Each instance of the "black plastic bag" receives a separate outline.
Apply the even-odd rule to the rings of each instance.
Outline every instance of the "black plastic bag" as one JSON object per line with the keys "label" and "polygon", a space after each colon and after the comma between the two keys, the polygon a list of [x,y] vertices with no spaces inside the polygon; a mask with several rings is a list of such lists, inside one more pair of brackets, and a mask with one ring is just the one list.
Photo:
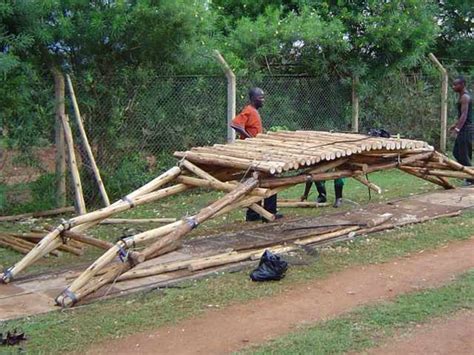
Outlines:
{"label": "black plastic bag", "polygon": [[390,138],[391,136],[389,132],[383,129],[375,129],[373,128],[369,130],[368,135],[377,137]]}
{"label": "black plastic bag", "polygon": [[254,281],[259,281],[280,280],[284,277],[288,266],[287,262],[281,259],[278,255],[274,254],[267,250],[265,250],[260,259],[258,267],[250,274],[250,278]]}

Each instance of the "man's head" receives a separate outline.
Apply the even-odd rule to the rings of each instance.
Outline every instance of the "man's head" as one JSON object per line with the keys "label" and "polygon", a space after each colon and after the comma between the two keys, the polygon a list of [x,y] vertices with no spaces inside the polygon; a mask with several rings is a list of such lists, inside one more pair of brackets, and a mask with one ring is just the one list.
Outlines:
{"label": "man's head", "polygon": [[454,81],[452,85],[452,89],[456,92],[460,93],[464,92],[466,84],[464,77],[460,76],[459,75]]}
{"label": "man's head", "polygon": [[256,87],[249,90],[249,98],[251,103],[254,107],[258,109],[258,108],[262,107],[265,99],[264,98],[264,94],[263,90],[257,87]]}

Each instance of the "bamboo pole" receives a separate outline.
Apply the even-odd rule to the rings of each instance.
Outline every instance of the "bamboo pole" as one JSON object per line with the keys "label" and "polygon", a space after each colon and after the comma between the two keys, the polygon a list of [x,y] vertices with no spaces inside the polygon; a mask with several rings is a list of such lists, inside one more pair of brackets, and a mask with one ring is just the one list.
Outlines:
{"label": "bamboo pole", "polygon": [[474,177],[474,168],[465,166],[437,152],[435,152],[435,158],[439,159],[453,169],[463,172],[470,175]]}
{"label": "bamboo pole", "polygon": [[412,175],[430,182],[440,186],[446,189],[452,189],[456,188],[453,185],[449,184],[449,185],[445,182],[430,176],[424,175],[419,172],[415,169],[410,167],[402,166],[400,166],[399,169],[407,173]]}
{"label": "bamboo pole", "polygon": [[72,82],[69,74],[66,74],[67,83],[76,119],[79,130],[88,158],[90,162],[93,173],[99,188],[99,190],[105,206],[109,206],[110,202],[105,188],[98,168],[90,145],[83,124],[78,104],[76,98]]}
{"label": "bamboo pole", "polygon": [[180,163],[181,166],[183,166],[191,172],[195,174],[197,176],[205,180],[216,183],[218,183],[216,184],[223,183],[205,171],[185,159],[183,159]]}
{"label": "bamboo pole", "polygon": [[65,149],[64,132],[61,120],[65,113],[65,87],[63,74],[61,72],[57,67],[53,67],[52,72],[54,80],[55,94],[55,144],[56,154],[55,163],[56,185],[56,199],[57,207],[64,207],[66,203],[66,172]]}
{"label": "bamboo pole", "polygon": [[0,279],[3,283],[7,283],[11,281],[16,275],[26,267],[42,257],[47,254],[56,249],[62,244],[62,242],[59,237],[60,233],[64,230],[64,226],[60,225],[53,230],[44,237],[28,254],[12,267],[6,270],[0,275]]}
{"label": "bamboo pole", "polygon": [[381,194],[382,193],[382,189],[378,186],[368,181],[368,180],[365,176],[361,175],[362,176],[353,176],[352,178],[366,186],[377,193],[377,194]]}
{"label": "bamboo pole", "polygon": [[[208,180],[205,180],[183,175],[182,175],[178,177],[177,176],[176,181],[180,183],[192,186],[208,188],[212,188],[212,189],[230,192],[238,185],[232,182],[212,182]],[[268,197],[268,189],[256,188],[250,194],[264,197]]]}
{"label": "bamboo pole", "polygon": [[429,53],[429,57],[432,62],[436,65],[441,74],[441,95],[440,99],[441,104],[440,121],[440,150],[444,152],[446,151],[447,122],[447,112],[448,90],[448,72],[438,60],[433,53]]}
{"label": "bamboo pole", "polygon": [[235,117],[236,113],[236,79],[235,75],[230,67],[217,49],[216,51],[215,49],[214,54],[217,60],[221,66],[226,76],[227,80],[227,141],[231,142],[235,140],[235,131],[231,127],[231,120]]}
{"label": "bamboo pole", "polygon": [[73,206],[69,206],[51,210],[36,212],[22,214],[9,216],[4,216],[0,217],[0,222],[6,222],[15,221],[27,218],[36,218],[41,217],[52,216],[65,213],[74,212],[74,208]]}
{"label": "bamboo pole", "polygon": [[296,208],[300,207],[303,208],[311,208],[326,207],[330,204],[326,203],[322,203],[303,201],[280,201],[279,199],[278,204],[279,207]]}
{"label": "bamboo pole", "polygon": [[69,123],[69,119],[67,115],[64,115],[61,117],[64,131],[68,154],[68,158],[69,162],[71,175],[74,187],[77,213],[81,215],[87,213],[82,188],[82,186],[74,152],[74,146],[72,132]]}
{"label": "bamboo pole", "polygon": [[186,234],[198,225],[215,215],[216,213],[246,194],[258,185],[258,179],[251,177],[238,186],[236,189],[202,210],[197,214],[185,223],[182,224],[176,228],[176,230],[148,247],[142,252],[146,257],[154,253],[164,247],[171,242],[181,239]]}
{"label": "bamboo pole", "polygon": [[[257,178],[250,178],[240,185],[236,189],[202,210],[196,215],[185,221],[179,221],[172,227],[169,225],[164,227],[170,228],[172,232],[167,235],[146,248],[140,253],[129,254],[133,261],[133,265],[155,255],[164,249],[177,242],[186,234],[195,227],[214,215],[231,203],[237,200],[244,195],[257,186],[258,182]],[[137,241],[138,235],[118,242],[91,265],[61,294],[56,299],[57,305],[69,306],[77,302],[80,298],[78,291],[86,285],[94,276],[99,271],[112,261],[115,257],[125,250]],[[116,273],[102,275],[101,279],[106,279],[105,284],[117,276]],[[119,270],[122,272],[132,267],[132,262],[124,263],[126,265]],[[91,289],[91,285],[89,285],[89,292]]]}
{"label": "bamboo pole", "polygon": [[230,159],[225,156],[217,154],[201,153],[188,151],[186,152],[174,152],[174,156],[180,158],[185,158],[195,163],[207,165],[211,164],[234,168],[245,169],[253,169],[269,173],[271,174],[280,173],[289,169],[289,165],[281,162],[264,162],[241,158],[236,158]]}
{"label": "bamboo pole", "polygon": [[5,283],[9,282],[20,272],[40,258],[53,250],[57,249],[62,243],[60,235],[63,231],[69,228],[71,232],[81,232],[97,224],[104,219],[119,211],[123,211],[144,203],[155,201],[161,198],[187,190],[188,186],[181,184],[154,192],[150,192],[172,180],[181,173],[181,169],[176,167],[171,169],[135,191],[127,195],[127,197],[109,206],[97,211],[73,218],[62,224],[53,231],[49,233],[26,256],[13,266],[8,269],[2,274],[0,274],[0,280]]}
{"label": "bamboo pole", "polygon": [[155,223],[168,223],[175,222],[177,218],[159,218],[137,219],[133,219],[113,218],[109,218],[104,220],[99,224],[134,224]]}
{"label": "bamboo pole", "polygon": [[356,73],[352,77],[352,127],[351,127],[353,132],[358,132],[359,130],[359,98],[358,91],[359,81],[359,77]]}

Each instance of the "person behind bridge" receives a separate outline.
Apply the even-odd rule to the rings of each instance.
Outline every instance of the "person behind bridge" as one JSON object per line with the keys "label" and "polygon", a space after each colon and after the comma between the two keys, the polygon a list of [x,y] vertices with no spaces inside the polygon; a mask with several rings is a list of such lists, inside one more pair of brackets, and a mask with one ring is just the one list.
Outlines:
{"label": "person behind bridge", "polygon": [[[471,166],[472,154],[472,144],[474,137],[474,128],[472,116],[472,99],[466,87],[466,80],[462,77],[458,77],[453,83],[452,88],[458,95],[457,109],[458,113],[458,119],[448,130],[456,137],[453,149],[453,154],[457,162],[465,166]],[[468,185],[474,184],[474,179],[468,179],[464,182]]]}
{"label": "person behind bridge", "polygon": [[[261,119],[258,110],[263,106],[265,99],[263,90],[256,87],[249,90],[249,104],[231,121],[231,126],[239,135],[241,139],[256,137],[259,133],[263,133],[263,128]],[[264,208],[269,212],[275,215],[276,220],[277,219],[284,217],[277,212],[277,196],[276,194],[272,196],[264,199]],[[251,209],[248,209],[246,215],[246,221],[252,221],[261,220],[267,223],[267,220]]]}
{"label": "person behind bridge", "polygon": [[[333,207],[336,208],[340,207],[342,204],[342,197],[344,182],[344,178],[338,178],[334,180],[335,200]],[[323,203],[327,202],[327,195],[325,185],[325,181],[314,181],[318,192],[318,196],[316,200],[317,203]],[[305,187],[304,193],[301,197],[301,201],[307,200],[310,191],[312,186],[312,181],[307,181]]]}

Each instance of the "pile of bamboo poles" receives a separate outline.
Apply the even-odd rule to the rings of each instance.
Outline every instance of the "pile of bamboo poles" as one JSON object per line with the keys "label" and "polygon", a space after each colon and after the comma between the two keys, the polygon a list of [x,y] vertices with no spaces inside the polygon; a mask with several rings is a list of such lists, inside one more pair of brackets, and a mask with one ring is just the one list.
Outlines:
{"label": "pile of bamboo poles", "polygon": [[197,147],[185,152],[175,152],[175,157],[184,158],[195,163],[205,165],[216,165],[226,167],[242,169],[251,169],[273,174],[289,171],[314,165],[322,161],[328,161],[372,151],[384,152],[403,151],[409,150],[414,151],[434,150],[425,142],[406,139],[375,137],[355,134],[335,133],[316,131],[282,131],[265,134],[260,134],[256,137],[237,141],[231,144],[217,144],[211,147]]}
{"label": "pile of bamboo poles", "polygon": [[[259,204],[263,199],[298,184],[344,177],[352,177],[374,191],[381,192],[380,188],[369,181],[365,175],[372,172],[396,168],[446,188],[454,188],[447,177],[465,178],[474,177],[474,170],[460,165],[437,152],[424,142],[402,139],[390,139],[349,134],[298,131],[294,132],[278,132],[227,145],[197,148],[187,152],[176,152],[175,155],[182,158],[179,164],[148,183],[107,207],[72,218],[54,228],[20,261],[0,275],[0,281],[9,282],[37,260],[59,248],[66,242],[73,240],[106,250],[104,254],[95,261],[56,298],[56,303],[64,308],[70,306],[107,284],[126,277],[139,264],[179,248],[181,240],[192,230],[207,220],[239,208],[249,207],[270,221],[276,218]],[[87,236],[84,232],[116,214],[146,203],[154,202],[166,197],[178,194],[197,187],[223,191],[227,194],[192,216],[122,239],[113,244]],[[197,269],[217,264],[210,260],[199,260],[196,264],[185,266],[190,269]],[[293,175],[279,176],[278,172],[293,169]],[[245,256],[238,254],[227,255],[232,260],[239,260]],[[310,243],[320,240],[321,236],[315,236],[312,240],[300,241]],[[261,252],[253,250],[253,254],[245,254],[246,258]],[[224,256],[216,256],[221,262]]]}

